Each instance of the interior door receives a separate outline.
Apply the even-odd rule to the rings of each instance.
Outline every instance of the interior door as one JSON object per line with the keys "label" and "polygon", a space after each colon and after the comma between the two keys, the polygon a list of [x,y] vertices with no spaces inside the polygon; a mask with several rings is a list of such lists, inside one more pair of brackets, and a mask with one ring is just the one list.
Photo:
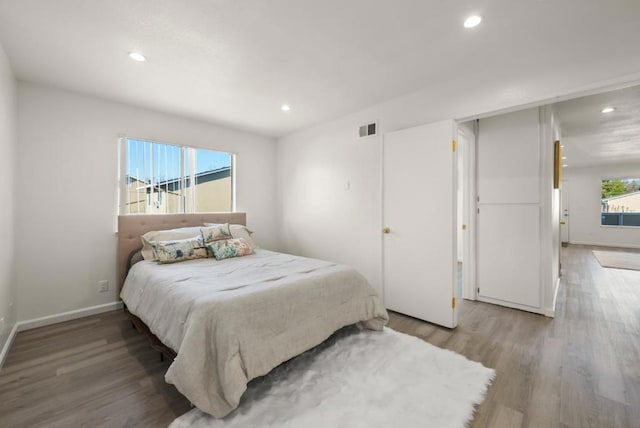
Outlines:
{"label": "interior door", "polygon": [[569,181],[562,181],[560,189],[561,199],[561,209],[560,228],[561,242],[564,244],[569,243]]}
{"label": "interior door", "polygon": [[456,158],[452,146],[455,124],[449,120],[385,134],[383,144],[383,213],[384,231],[383,271],[385,303],[388,309],[451,328],[457,326],[456,295],[456,270],[457,264],[456,235]]}
{"label": "interior door", "polygon": [[479,125],[477,152],[477,278],[478,300],[509,306],[519,305],[535,308],[540,308],[541,260],[541,234],[540,157],[539,114],[538,109],[530,109],[480,120]]}

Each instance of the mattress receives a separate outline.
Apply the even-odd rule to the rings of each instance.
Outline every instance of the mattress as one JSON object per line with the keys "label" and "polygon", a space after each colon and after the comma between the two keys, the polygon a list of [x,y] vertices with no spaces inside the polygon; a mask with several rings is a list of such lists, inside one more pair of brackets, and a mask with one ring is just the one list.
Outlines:
{"label": "mattress", "polygon": [[128,274],[121,295],[129,311],[140,318],[163,343],[176,351],[177,355],[165,376],[166,381],[172,384],[198,408],[217,417],[223,417],[237,407],[248,382],[252,379],[266,374],[281,363],[321,343],[341,327],[356,323],[371,330],[381,330],[389,318],[376,292],[360,274],[349,266],[258,249],[253,255],[222,260],[200,259],[172,264],[145,261],[135,264]]}

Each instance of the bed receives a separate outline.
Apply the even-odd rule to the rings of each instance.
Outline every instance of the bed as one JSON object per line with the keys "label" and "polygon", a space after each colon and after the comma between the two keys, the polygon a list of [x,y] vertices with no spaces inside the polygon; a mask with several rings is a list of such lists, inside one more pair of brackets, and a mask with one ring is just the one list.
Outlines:
{"label": "bed", "polygon": [[348,266],[259,249],[249,255],[221,260],[205,258],[162,265],[155,261],[141,261],[130,267],[131,257],[140,246],[140,236],[149,231],[216,223],[246,224],[246,215],[242,213],[214,214],[154,215],[119,216],[118,272],[121,296],[133,324],[151,339],[151,345],[173,360],[164,378],[173,385],[198,408],[217,417],[223,417],[235,409],[250,380],[266,374],[283,362],[321,343],[342,327],[353,324],[373,330],[381,330],[389,318],[376,292],[359,273]]}

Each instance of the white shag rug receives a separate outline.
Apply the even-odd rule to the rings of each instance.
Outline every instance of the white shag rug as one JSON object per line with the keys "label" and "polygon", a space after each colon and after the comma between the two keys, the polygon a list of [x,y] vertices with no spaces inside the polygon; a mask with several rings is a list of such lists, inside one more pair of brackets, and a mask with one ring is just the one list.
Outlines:
{"label": "white shag rug", "polygon": [[415,427],[462,428],[473,419],[474,404],[480,404],[496,372],[453,352],[436,347],[420,339],[385,328],[382,333],[348,327],[340,331],[321,345],[281,365],[265,376],[252,381],[244,395],[238,408],[224,419],[217,419],[195,409],[176,419],[169,427],[246,428],[258,427],[287,428],[314,428],[339,427],[352,428],[399,427],[408,428]]}

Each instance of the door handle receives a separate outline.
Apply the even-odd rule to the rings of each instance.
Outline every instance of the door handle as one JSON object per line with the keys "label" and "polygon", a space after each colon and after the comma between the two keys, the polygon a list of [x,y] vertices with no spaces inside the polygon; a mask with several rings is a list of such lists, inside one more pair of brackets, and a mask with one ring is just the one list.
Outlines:
{"label": "door handle", "polygon": [[560,221],[560,225],[564,225],[567,223],[564,221]]}
{"label": "door handle", "polygon": [[382,230],[383,233],[386,234],[390,233],[390,228],[388,227],[384,227]]}

